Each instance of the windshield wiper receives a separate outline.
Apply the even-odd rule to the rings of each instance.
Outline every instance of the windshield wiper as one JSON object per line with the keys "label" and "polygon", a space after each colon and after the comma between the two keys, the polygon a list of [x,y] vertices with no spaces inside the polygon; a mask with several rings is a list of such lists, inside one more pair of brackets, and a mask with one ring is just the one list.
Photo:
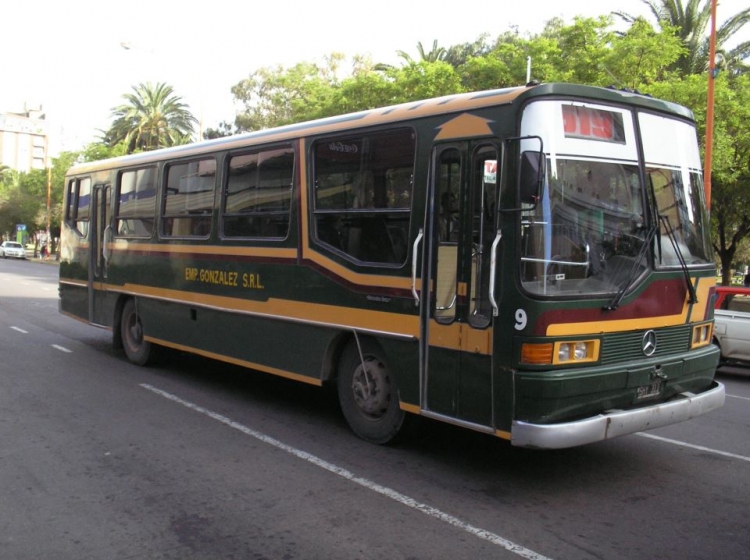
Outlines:
{"label": "windshield wiper", "polygon": [[698,303],[697,295],[690,276],[688,268],[682,253],[679,247],[670,223],[668,217],[660,215],[659,218],[662,223],[664,223],[666,231],[674,249],[684,276],[686,282],[689,295],[689,299],[688,303],[693,304]]}
{"label": "windshield wiper", "polygon": [[627,280],[609,304],[603,307],[603,311],[612,311],[617,309],[627,291],[636,279],[635,272],[639,266],[644,257],[648,252],[650,246],[658,229],[657,225],[653,225],[649,230],[629,272]]}

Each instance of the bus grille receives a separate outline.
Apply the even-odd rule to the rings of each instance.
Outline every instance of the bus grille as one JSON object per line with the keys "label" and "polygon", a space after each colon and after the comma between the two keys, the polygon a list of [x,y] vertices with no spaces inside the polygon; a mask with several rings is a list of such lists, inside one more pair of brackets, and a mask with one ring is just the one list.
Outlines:
{"label": "bus grille", "polygon": [[[602,343],[601,363],[604,365],[641,358],[645,357],[642,350],[643,337],[646,331],[638,331],[604,336]],[[655,329],[657,344],[657,348],[652,357],[666,356],[672,354],[683,353],[689,350],[691,331],[691,325],[681,325],[683,326],[660,329]]]}

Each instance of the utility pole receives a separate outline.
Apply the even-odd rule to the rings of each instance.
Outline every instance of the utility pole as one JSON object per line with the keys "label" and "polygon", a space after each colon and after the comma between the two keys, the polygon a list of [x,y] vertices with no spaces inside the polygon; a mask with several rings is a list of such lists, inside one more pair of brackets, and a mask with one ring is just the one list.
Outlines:
{"label": "utility pole", "polygon": [[709,58],[708,87],[707,100],[706,127],[705,155],[704,168],[704,182],[706,202],[707,206],[710,212],[711,200],[711,177],[713,137],[714,111],[714,96],[715,80],[718,74],[718,70],[716,67],[716,22],[717,0],[711,0],[711,28]]}

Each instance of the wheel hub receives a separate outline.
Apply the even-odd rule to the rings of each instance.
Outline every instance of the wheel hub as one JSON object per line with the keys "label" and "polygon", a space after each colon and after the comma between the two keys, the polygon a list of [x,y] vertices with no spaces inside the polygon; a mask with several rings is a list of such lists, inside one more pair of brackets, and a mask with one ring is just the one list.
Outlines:
{"label": "wheel hub", "polygon": [[389,376],[384,364],[371,358],[365,358],[364,368],[361,363],[354,373],[352,381],[352,389],[355,401],[360,410],[366,415],[375,419],[382,417],[386,413],[389,402]]}

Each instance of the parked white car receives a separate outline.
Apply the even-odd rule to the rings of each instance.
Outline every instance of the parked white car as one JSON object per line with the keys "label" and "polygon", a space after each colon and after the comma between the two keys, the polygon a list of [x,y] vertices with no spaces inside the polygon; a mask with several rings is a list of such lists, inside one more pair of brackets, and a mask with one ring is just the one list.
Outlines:
{"label": "parked white car", "polygon": [[721,357],[722,361],[750,362],[750,288],[717,286],[717,298],[714,313],[715,320],[714,335],[714,343],[718,345],[721,351]]}
{"label": "parked white car", "polygon": [[0,255],[4,258],[15,258],[26,259],[26,253],[25,249],[21,243],[9,241],[4,241],[0,246]]}

